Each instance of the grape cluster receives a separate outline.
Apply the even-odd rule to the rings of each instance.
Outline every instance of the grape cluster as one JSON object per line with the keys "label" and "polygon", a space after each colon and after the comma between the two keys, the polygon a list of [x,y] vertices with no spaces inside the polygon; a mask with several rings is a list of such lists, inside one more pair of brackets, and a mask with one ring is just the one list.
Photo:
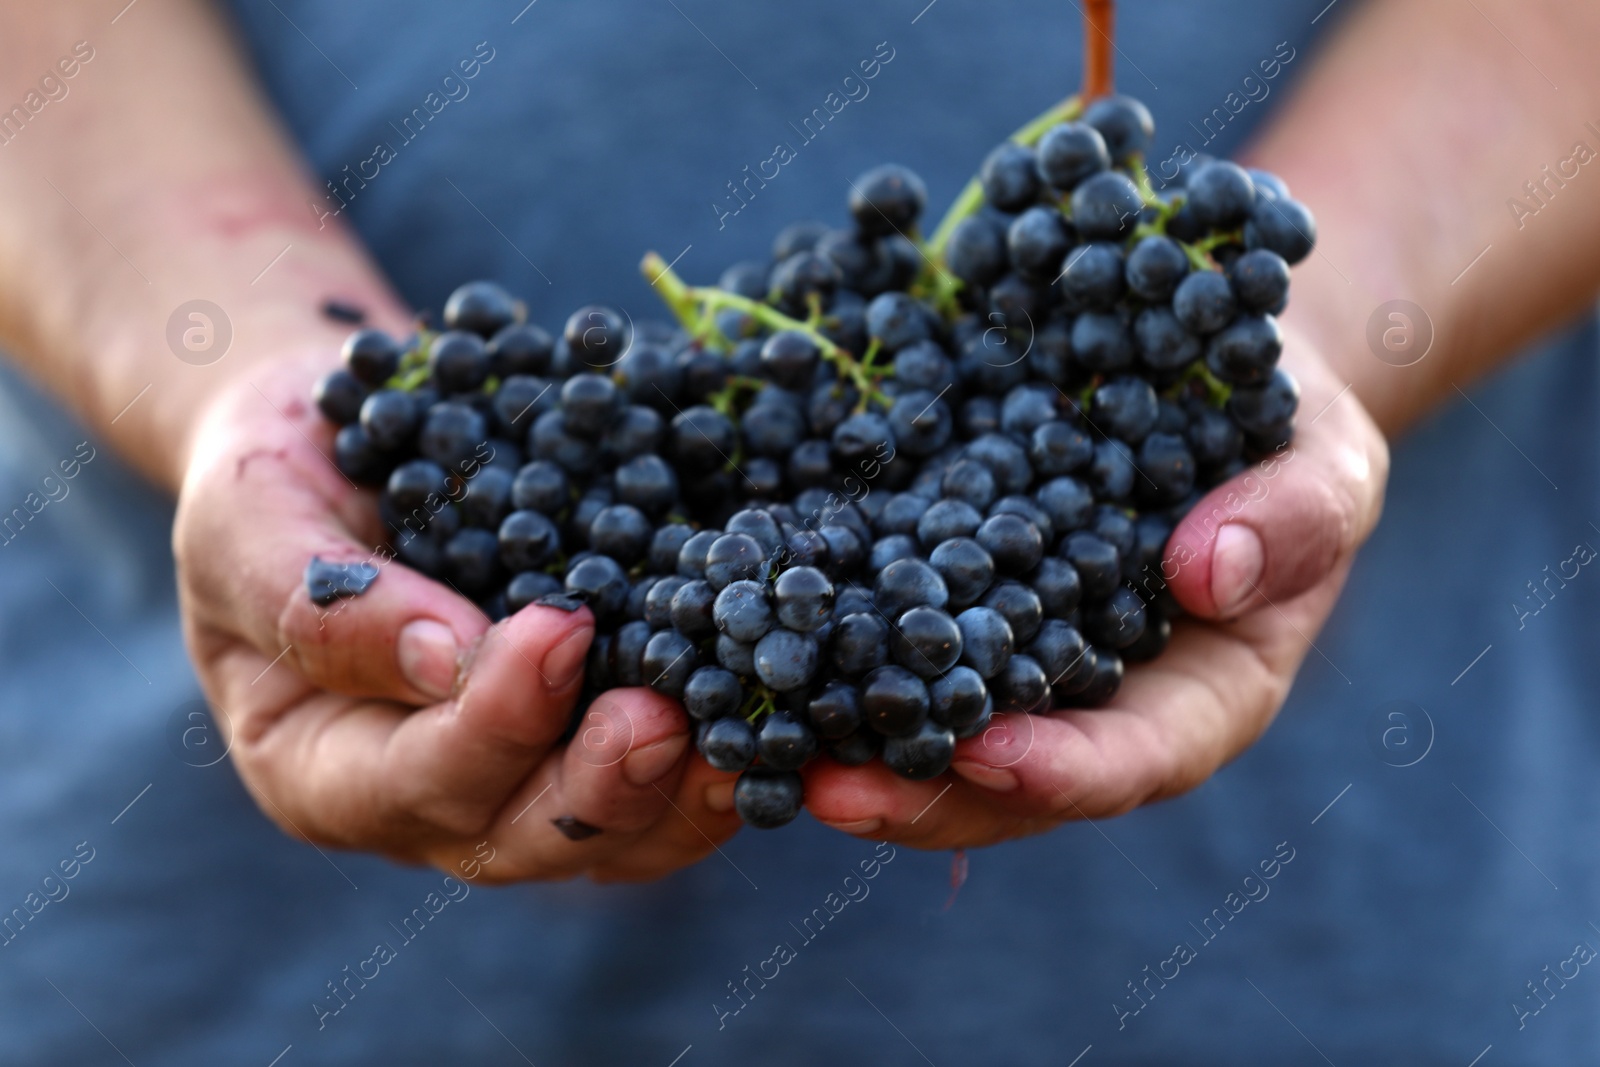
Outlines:
{"label": "grape cluster", "polygon": [[580,308],[556,337],[525,321],[525,308],[494,283],[472,282],[450,296],[441,325],[400,341],[372,329],[354,333],[315,399],[338,429],[335,460],[350,480],[374,489],[398,559],[470,596],[494,620],[534,603],[592,610],[598,626],[574,723],[599,692],[643,685],[680,700],[695,724],[698,751],[716,769],[739,772],[735,807],[748,824],[772,828],[794,819],[803,801],[800,768],[816,757],[857,765],[876,759],[910,780],[933,778],[948,769],[958,740],[983,732],[994,713],[1101,707],[1115,695],[1126,665],[1160,655],[1179,611],[1159,571],[1171,530],[1203,493],[1290,442],[1299,391],[1278,364],[1290,266],[1311,252],[1315,222],[1274,175],[1198,158],[1158,194],[1141,163],[1154,127],[1140,102],[1115,96],[1054,109],[998,148],[929,241],[918,236],[926,196],[920,179],[901,166],[880,166],[852,183],[847,227],[795,223],[777,236],[770,261],[735,264],[714,287],[690,287],[653,255],[643,268],[678,322],[637,322],[605,306]]}

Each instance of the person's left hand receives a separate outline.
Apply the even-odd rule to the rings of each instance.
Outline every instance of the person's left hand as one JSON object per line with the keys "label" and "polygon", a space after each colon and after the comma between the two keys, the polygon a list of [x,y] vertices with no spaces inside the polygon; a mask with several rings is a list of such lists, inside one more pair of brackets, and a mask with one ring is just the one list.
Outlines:
{"label": "person's left hand", "polygon": [[1169,543],[1164,571],[1175,595],[1192,617],[1176,622],[1170,647],[1157,660],[1133,667],[1109,707],[1034,715],[997,715],[985,733],[959,743],[951,772],[927,783],[902,779],[878,762],[855,768],[819,759],[806,772],[807,806],[819,820],[844,832],[931,849],[975,847],[1046,830],[1064,821],[1110,816],[1193,789],[1259,737],[1277,713],[1311,644],[1338,597],[1357,549],[1378,521],[1388,466],[1387,444],[1368,414],[1310,346],[1291,337],[1283,362],[1303,388],[1296,440],[1281,456],[1212,490],[1179,526]]}

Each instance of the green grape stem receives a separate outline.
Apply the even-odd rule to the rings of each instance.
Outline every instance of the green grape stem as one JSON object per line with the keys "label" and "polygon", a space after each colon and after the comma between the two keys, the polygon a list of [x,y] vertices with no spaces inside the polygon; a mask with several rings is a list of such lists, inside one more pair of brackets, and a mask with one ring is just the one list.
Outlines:
{"label": "green grape stem", "polygon": [[813,325],[792,318],[766,304],[714,287],[693,287],[684,282],[658,254],[650,252],[641,261],[641,271],[684,328],[697,340],[727,347],[728,343],[715,324],[716,312],[732,310],[745,314],[773,331],[796,331],[810,338],[823,355],[861,394],[863,407],[869,400],[887,403],[888,399],[877,387],[877,379],[890,373],[887,368],[873,369],[856,360],[853,355],[824,335]]}

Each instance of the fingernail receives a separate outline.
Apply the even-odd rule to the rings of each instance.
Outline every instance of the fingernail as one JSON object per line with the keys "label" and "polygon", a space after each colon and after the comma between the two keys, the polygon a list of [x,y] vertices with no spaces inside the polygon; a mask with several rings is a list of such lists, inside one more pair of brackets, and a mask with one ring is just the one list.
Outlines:
{"label": "fingernail", "polygon": [[574,631],[546,653],[542,663],[541,672],[550,693],[563,692],[577,681],[582,672],[593,631],[592,627],[584,626]]}
{"label": "fingernail", "polygon": [[952,769],[969,781],[988,790],[999,793],[1008,793],[1017,789],[1021,782],[1011,770],[996,768],[969,760],[962,760],[952,763]]}
{"label": "fingernail", "polygon": [[1220,616],[1229,617],[1238,613],[1255,594],[1264,570],[1264,548],[1259,537],[1253,529],[1240,523],[1227,523],[1219,530],[1213,555],[1211,586],[1213,601]]}
{"label": "fingernail", "polygon": [[734,809],[734,782],[722,782],[708,785],[704,792],[704,802],[707,809],[715,813],[724,814]]}
{"label": "fingernail", "polygon": [[433,699],[442,700],[450,697],[458,671],[458,647],[453,633],[449,627],[435,620],[421,619],[407,624],[400,633],[397,644],[397,657],[403,677],[416,689]]}
{"label": "fingernail", "polygon": [[881,830],[883,826],[883,821],[880,817],[850,822],[829,822],[825,823],[832,828],[848,834],[870,834]]}
{"label": "fingernail", "polygon": [[623,776],[633,785],[641,787],[649,785],[666,775],[681,757],[687,744],[686,736],[679,735],[630,752],[623,760]]}

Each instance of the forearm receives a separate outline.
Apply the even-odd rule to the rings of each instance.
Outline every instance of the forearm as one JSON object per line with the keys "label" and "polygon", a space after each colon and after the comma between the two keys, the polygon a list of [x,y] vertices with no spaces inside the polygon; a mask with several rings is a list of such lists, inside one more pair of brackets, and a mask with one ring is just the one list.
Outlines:
{"label": "forearm", "polygon": [[[1531,339],[1583,309],[1600,286],[1600,166],[1569,164],[1563,187],[1549,181],[1542,206],[1524,188],[1574,156],[1575,141],[1600,154],[1600,108],[1600,71],[1591,52],[1600,35],[1600,6],[1560,0],[1387,0],[1369,3],[1354,16],[1251,155],[1282,176],[1319,218],[1319,251],[1307,260],[1284,324],[1318,343],[1387,433],[1394,432]],[[1368,345],[1368,323],[1377,307],[1398,298],[1424,308],[1436,331],[1431,352],[1419,364],[1397,367],[1376,357]],[[1538,209],[1537,217],[1513,215],[1508,198]]]}
{"label": "forearm", "polygon": [[[311,210],[318,195],[252,84],[243,61],[211,5],[195,0],[139,3],[111,24],[124,2],[60,5],[41,1],[11,7],[0,21],[0,102],[23,102],[47,70],[65,87],[65,95],[0,131],[0,345],[158,483],[174,490],[182,476],[192,431],[209,395],[276,360],[328,358],[347,330],[318,314],[323,299],[337,296],[365,307],[381,326],[404,322],[399,305],[348,230]],[[220,306],[232,330],[231,346],[215,363],[205,351],[180,360],[168,342],[169,319],[180,306],[198,298]],[[79,41],[93,54],[69,80],[56,65]]]}

